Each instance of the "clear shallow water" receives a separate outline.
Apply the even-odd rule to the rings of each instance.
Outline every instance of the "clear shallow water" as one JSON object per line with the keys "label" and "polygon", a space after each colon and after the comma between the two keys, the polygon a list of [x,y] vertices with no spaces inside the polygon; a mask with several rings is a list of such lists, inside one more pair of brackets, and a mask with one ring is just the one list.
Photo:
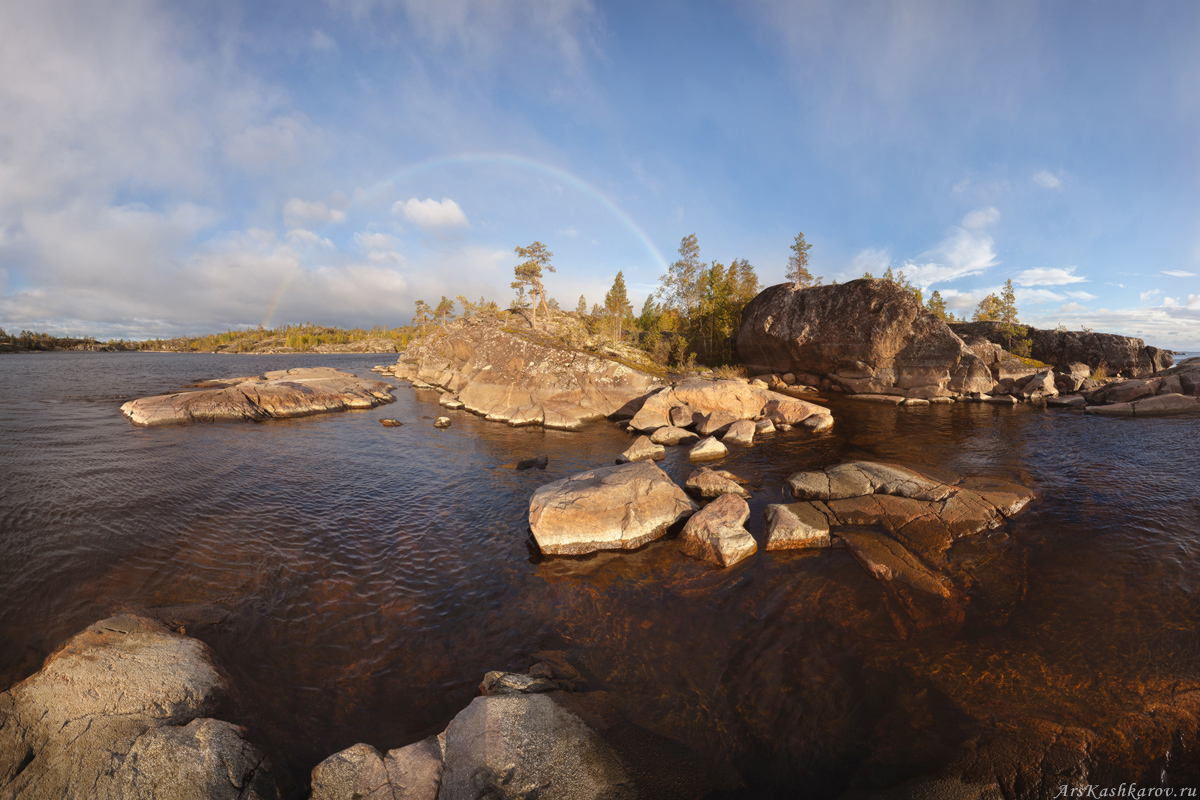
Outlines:
{"label": "clear shallow water", "polygon": [[[722,466],[751,480],[751,533],[763,542],[762,508],[782,499],[786,475],[852,458],[882,458],[949,471],[1015,478],[1036,488],[1037,500],[1001,531],[956,545],[957,561],[982,576],[963,628],[914,627],[892,597],[844,552],[767,554],[723,572],[682,556],[670,540],[629,553],[549,560],[538,556],[527,526],[528,499],[538,485],[610,462],[631,438],[605,422],[580,433],[508,428],[456,411],[451,429],[436,431],[437,394],[398,387],[396,403],[371,410],[265,423],[135,429],[117,410],[126,399],[173,390],[192,381],[319,363],[365,374],[387,356],[250,356],[56,353],[0,357],[0,687],[24,678],[63,639],[118,608],[210,604],[228,613],[225,621],[188,630],[212,646],[236,689],[236,717],[300,789],[317,761],[358,740],[389,750],[438,731],[472,699],[484,671],[527,668],[535,650],[563,649],[635,722],[735,766],[755,791],[835,797],[850,786],[888,783],[934,765],[990,718],[1036,717],[1101,729],[1156,692],[1200,684],[1200,461],[1193,456],[1200,419],[1112,420],[1053,410],[968,405],[907,409],[852,403],[835,404],[836,429],[828,435],[780,434],[735,452]],[[540,453],[550,455],[549,469],[517,472],[500,465]],[[677,447],[661,465],[681,483],[691,469]],[[405,423],[395,430],[378,424],[388,416]]]}

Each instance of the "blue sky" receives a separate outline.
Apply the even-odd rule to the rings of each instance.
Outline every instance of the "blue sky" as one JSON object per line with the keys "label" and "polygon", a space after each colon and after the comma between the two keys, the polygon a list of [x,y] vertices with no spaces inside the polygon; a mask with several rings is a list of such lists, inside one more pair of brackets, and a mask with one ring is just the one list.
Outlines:
{"label": "blue sky", "polygon": [[782,281],[792,238],[805,232],[815,274],[843,281],[893,265],[962,314],[1012,278],[1024,322],[1134,334],[1155,345],[1200,350],[1200,4],[1192,2],[720,2],[592,3],[585,0],[318,0],[314,2],[166,4],[137,0],[97,3],[51,0],[0,5],[0,328],[134,338],[303,321],[369,326],[407,323],[417,298],[434,303],[443,295],[510,300],[514,247],[541,240],[556,254],[547,289],[565,307],[598,302],[621,269],[636,305],[653,290],[685,234],[697,233],[705,260],[750,259],[765,286]]}

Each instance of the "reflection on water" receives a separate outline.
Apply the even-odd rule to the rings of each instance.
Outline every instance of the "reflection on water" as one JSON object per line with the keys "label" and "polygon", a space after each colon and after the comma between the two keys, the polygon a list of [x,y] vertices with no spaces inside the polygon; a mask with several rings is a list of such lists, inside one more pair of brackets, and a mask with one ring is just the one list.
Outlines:
{"label": "reflection on water", "polygon": [[[953,628],[905,625],[906,610],[844,552],[765,553],[724,572],[680,555],[670,540],[629,553],[548,559],[538,557],[527,527],[528,497],[544,483],[611,460],[628,445],[628,435],[605,423],[578,434],[504,427],[455,411],[451,429],[435,430],[436,393],[397,389],[397,403],[372,410],[269,423],[135,429],[118,414],[120,402],[199,380],[316,363],[318,357],[247,357],[144,354],[43,354],[0,358],[0,687],[31,673],[61,640],[119,607],[177,607],[181,625],[213,646],[236,688],[239,720],[300,787],[316,761],[359,740],[390,749],[440,730],[473,696],[485,670],[526,667],[537,649],[564,649],[597,686],[610,690],[634,722],[736,766],[753,790],[835,797],[849,787],[887,784],[939,764],[989,719],[1031,717],[1104,730],[1153,700],[1199,683],[1200,469],[1192,451],[1198,419],[1120,420],[1038,409],[967,405],[904,409],[846,402],[835,406],[836,426],[828,435],[775,434],[721,464],[747,479],[754,494],[749,529],[763,542],[762,508],[782,499],[787,475],[852,458],[887,459],[952,473],[1016,478],[1036,488],[1037,500],[1000,531],[955,545],[954,564],[972,585],[967,620]],[[319,362],[365,374],[383,355],[319,357]],[[500,464],[547,452],[549,469],[514,471]],[[675,448],[662,466],[681,483],[691,468]],[[392,430],[378,424],[387,416],[406,423]]]}

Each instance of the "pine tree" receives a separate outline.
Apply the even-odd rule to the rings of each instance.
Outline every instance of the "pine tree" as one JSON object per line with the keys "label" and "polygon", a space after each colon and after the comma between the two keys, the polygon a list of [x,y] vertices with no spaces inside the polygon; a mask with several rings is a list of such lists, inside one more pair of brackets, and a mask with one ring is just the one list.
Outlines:
{"label": "pine tree", "polygon": [[679,249],[680,258],[671,264],[667,275],[661,276],[658,294],[663,300],[665,307],[677,309],[687,318],[699,307],[701,292],[700,280],[703,267],[699,259],[699,248],[696,234],[690,234],[682,239]]}
{"label": "pine tree", "polygon": [[791,246],[792,254],[788,260],[788,266],[785,277],[801,288],[820,284],[822,278],[813,276],[808,269],[809,255],[812,245],[807,243],[803,233],[799,233]]}
{"label": "pine tree", "polygon": [[434,312],[434,317],[440,317],[442,327],[445,327],[448,316],[452,315],[454,308],[454,302],[443,296]]}
{"label": "pine tree", "polygon": [[576,313],[580,315],[584,315],[588,312],[588,307],[585,298],[583,294],[581,294],[576,308]]}
{"label": "pine tree", "polygon": [[627,296],[626,286],[622,271],[618,271],[613,284],[605,298],[605,310],[616,333],[616,340],[621,341],[625,319],[632,316],[632,309]]}
{"label": "pine tree", "polygon": [[415,304],[415,312],[413,320],[413,326],[422,327],[429,321],[432,313],[432,309],[424,300],[418,299]]}
{"label": "pine tree", "polygon": [[533,311],[532,326],[536,329],[536,314],[538,301],[542,303],[543,308],[548,314],[549,310],[546,303],[544,288],[542,282],[543,270],[555,272],[555,268],[551,263],[553,253],[538,240],[527,247],[516,247],[514,252],[525,261],[515,266],[514,271],[516,280],[510,285],[519,292],[519,299],[523,299],[527,288],[531,296]]}
{"label": "pine tree", "polygon": [[948,317],[945,302],[939,291],[935,290],[932,294],[927,305],[928,310],[935,316],[944,321],[952,321]]}

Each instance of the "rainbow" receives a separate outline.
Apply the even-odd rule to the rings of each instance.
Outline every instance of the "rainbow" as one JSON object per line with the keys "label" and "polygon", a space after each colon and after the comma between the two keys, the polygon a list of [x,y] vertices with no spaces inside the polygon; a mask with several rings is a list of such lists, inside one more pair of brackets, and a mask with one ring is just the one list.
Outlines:
{"label": "rainbow", "polygon": [[[551,177],[577,190],[591,198],[618,220],[642,245],[664,275],[668,270],[667,263],[653,242],[640,226],[621,208],[597,187],[572,173],[547,163],[518,155],[493,153],[489,154],[467,154],[431,159],[400,169],[357,196],[351,204],[351,208],[368,204],[390,191],[406,179],[416,175],[450,167],[500,164],[525,169]],[[262,326],[269,328],[272,318],[297,270],[293,270],[284,278],[266,311]]]}

